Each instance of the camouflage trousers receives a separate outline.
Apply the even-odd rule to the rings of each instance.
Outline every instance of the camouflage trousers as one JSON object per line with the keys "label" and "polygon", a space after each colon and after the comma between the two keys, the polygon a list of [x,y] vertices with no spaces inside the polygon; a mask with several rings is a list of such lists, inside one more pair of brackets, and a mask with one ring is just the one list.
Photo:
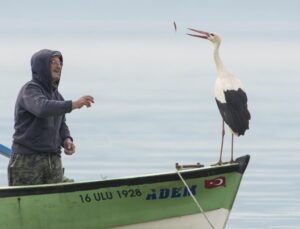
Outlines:
{"label": "camouflage trousers", "polygon": [[10,186],[26,185],[45,184],[58,183],[62,182],[63,176],[63,170],[62,163],[60,155],[56,154],[48,153],[36,153],[34,154],[30,154],[26,155],[20,154],[13,154],[9,161],[8,170],[8,181]]}

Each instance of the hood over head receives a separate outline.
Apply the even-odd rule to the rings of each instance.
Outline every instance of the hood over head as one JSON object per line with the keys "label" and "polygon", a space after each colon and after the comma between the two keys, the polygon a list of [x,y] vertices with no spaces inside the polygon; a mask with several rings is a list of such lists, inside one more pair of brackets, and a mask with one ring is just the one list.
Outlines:
{"label": "hood over head", "polygon": [[[46,90],[50,91],[57,88],[53,85],[52,80],[52,78],[50,70],[50,61],[51,57],[56,56],[58,56],[63,63],[63,58],[61,53],[58,51],[51,50],[47,49],[43,49],[33,54],[31,60],[32,80],[42,85]],[[59,81],[55,84],[58,86]]]}

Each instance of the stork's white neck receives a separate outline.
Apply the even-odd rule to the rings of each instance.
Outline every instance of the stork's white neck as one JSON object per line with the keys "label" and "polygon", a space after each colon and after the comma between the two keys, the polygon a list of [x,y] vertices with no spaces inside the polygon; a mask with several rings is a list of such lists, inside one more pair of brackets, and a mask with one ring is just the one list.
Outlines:
{"label": "stork's white neck", "polygon": [[228,72],[227,71],[219,55],[219,51],[220,43],[215,43],[214,46],[214,51],[213,56],[214,54],[214,59],[216,66],[218,74],[218,76],[224,75],[222,73]]}

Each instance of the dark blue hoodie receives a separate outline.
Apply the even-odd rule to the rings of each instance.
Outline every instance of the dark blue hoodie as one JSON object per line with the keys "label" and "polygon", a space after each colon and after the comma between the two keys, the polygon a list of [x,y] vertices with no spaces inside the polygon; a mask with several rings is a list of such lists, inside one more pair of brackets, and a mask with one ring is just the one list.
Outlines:
{"label": "dark blue hoodie", "polygon": [[63,96],[57,91],[58,81],[56,86],[53,85],[50,69],[50,61],[51,57],[56,56],[63,60],[61,52],[43,49],[33,55],[31,59],[32,80],[26,83],[21,89],[18,96],[15,107],[15,132],[13,136],[13,143],[12,147],[13,153],[23,154],[40,153],[60,153],[63,142],[67,137],[71,137],[68,127],[65,122],[65,114],[71,112],[72,108],[72,101],[64,101]]}

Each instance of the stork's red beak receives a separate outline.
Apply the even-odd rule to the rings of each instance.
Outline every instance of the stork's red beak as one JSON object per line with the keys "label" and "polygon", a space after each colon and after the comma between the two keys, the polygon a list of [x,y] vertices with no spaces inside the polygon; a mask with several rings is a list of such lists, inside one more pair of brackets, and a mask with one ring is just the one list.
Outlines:
{"label": "stork's red beak", "polygon": [[[199,34],[190,34],[190,33],[187,33],[187,35],[194,36],[194,37],[199,37],[199,38],[208,39],[209,36],[209,33],[208,32],[200,31],[200,30],[192,29],[192,28],[188,28],[190,30],[194,32],[199,33]],[[199,34],[201,34],[200,36]]]}

